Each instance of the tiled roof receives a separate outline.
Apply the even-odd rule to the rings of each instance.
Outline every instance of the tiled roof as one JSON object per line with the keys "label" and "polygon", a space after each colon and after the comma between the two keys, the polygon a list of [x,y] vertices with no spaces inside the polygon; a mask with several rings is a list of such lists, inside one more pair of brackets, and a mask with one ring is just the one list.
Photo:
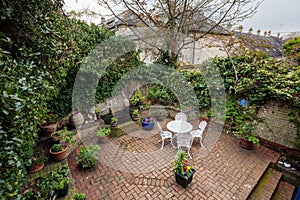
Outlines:
{"label": "tiled roof", "polygon": [[234,32],[235,37],[246,45],[246,47],[250,48],[254,50],[261,50],[269,54],[269,56],[275,57],[279,57],[283,56],[283,53],[282,48],[283,42],[280,38],[272,36],[268,36],[258,35],[248,33]]}

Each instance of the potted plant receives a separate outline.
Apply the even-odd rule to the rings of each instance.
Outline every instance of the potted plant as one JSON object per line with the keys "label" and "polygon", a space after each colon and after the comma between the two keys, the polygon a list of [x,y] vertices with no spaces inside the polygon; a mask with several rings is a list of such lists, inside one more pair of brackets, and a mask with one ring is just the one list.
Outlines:
{"label": "potted plant", "polygon": [[100,141],[100,143],[107,143],[109,140],[108,136],[110,135],[111,130],[110,128],[100,127],[97,132],[96,135],[97,136],[99,137]]}
{"label": "potted plant", "polygon": [[34,155],[30,158],[29,163],[30,161],[30,166],[28,168],[28,173],[35,173],[43,169],[44,165],[44,164],[48,159],[45,155],[43,150],[38,148],[36,149],[35,150]]}
{"label": "potted plant", "polygon": [[191,183],[193,176],[196,171],[192,166],[188,165],[188,160],[186,159],[187,155],[187,154],[185,151],[181,150],[177,153],[177,158],[174,163],[174,170],[176,182],[183,186],[185,188]]}
{"label": "potted plant", "polygon": [[46,135],[47,136],[49,136],[57,130],[57,128],[58,124],[55,122],[47,122],[49,123],[45,123],[40,126],[42,130]]}
{"label": "potted plant", "polygon": [[35,197],[38,199],[52,199],[54,196],[59,197],[63,197],[67,195],[69,187],[70,180],[69,173],[69,169],[68,165],[64,165],[56,169],[52,169],[50,173],[42,176],[36,180],[36,185],[39,190],[36,195]]}
{"label": "potted plant", "polygon": [[139,116],[139,114],[138,110],[134,110],[131,114],[131,117],[133,121],[137,121]]}
{"label": "potted plant", "polygon": [[101,113],[99,109],[97,108],[95,109],[95,113],[98,121],[99,120],[101,119]]}
{"label": "potted plant", "polygon": [[138,89],[135,93],[135,94],[130,97],[129,102],[132,107],[138,107],[142,106],[143,102],[145,98],[142,94],[140,90]]}
{"label": "potted plant", "polygon": [[66,165],[63,166],[57,170],[55,170],[51,172],[51,176],[53,188],[56,192],[57,193],[57,197],[63,197],[67,195],[68,193],[70,179],[69,174],[69,167]]}
{"label": "potted plant", "polygon": [[66,155],[67,155],[68,143],[64,142],[62,142],[58,144],[54,144],[51,148],[50,151],[50,155],[51,153],[53,157],[56,161],[60,161],[64,159],[65,159]]}
{"label": "potted plant", "polygon": [[110,122],[111,126],[112,127],[116,127],[117,125],[117,123],[118,119],[114,117],[111,118],[111,124]]}
{"label": "potted plant", "polygon": [[98,160],[98,155],[97,155],[100,148],[98,145],[93,145],[89,146],[86,147],[82,146],[81,146],[79,150],[77,158],[76,158],[79,165],[83,168],[90,168],[94,166],[98,163],[99,159]]}
{"label": "potted plant", "polygon": [[144,130],[149,130],[153,129],[154,125],[154,118],[148,117],[150,118],[143,118],[142,121],[142,126]]}

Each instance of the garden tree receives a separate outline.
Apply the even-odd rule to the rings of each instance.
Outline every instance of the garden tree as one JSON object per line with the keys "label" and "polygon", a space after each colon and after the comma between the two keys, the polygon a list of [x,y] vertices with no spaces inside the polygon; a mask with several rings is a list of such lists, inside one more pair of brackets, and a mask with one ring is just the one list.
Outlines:
{"label": "garden tree", "polygon": [[[225,32],[227,31],[221,26],[231,24],[231,26],[244,19],[249,17],[254,14],[261,1],[259,0],[228,0],[224,1],[200,0],[159,0],[155,1],[145,0],[141,1],[131,0],[114,0],[110,1],[106,0],[98,0],[98,3],[110,10],[113,15],[132,31],[135,35],[137,37],[146,44],[162,53],[168,53],[171,60],[176,61],[181,50],[194,41],[197,41],[211,33]],[[146,27],[140,30],[139,27]],[[119,14],[121,10],[123,13]]]}

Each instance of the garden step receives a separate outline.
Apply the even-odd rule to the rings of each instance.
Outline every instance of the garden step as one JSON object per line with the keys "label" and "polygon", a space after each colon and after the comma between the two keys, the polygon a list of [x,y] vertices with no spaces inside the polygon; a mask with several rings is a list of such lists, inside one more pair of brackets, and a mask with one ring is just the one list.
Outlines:
{"label": "garden step", "polygon": [[271,199],[272,196],[281,178],[282,174],[281,172],[277,171],[276,170],[269,167],[265,172],[256,185],[254,189],[248,197],[247,199],[250,200],[267,200]]}
{"label": "garden step", "polygon": [[292,200],[293,195],[295,188],[296,187],[291,184],[285,181],[280,181],[271,199],[272,200]]}

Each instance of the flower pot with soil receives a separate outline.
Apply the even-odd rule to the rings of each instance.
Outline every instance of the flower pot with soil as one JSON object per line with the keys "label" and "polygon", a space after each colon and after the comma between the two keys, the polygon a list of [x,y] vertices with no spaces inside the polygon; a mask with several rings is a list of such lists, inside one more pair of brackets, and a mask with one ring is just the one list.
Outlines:
{"label": "flower pot with soil", "polygon": [[66,142],[62,142],[58,144],[55,144],[51,147],[50,152],[50,153],[56,161],[61,161],[66,158],[67,153],[68,145]]}
{"label": "flower pot with soil", "polygon": [[109,141],[109,137],[111,130],[112,129],[108,128],[102,127],[103,128],[99,128],[96,134],[97,137],[98,135],[100,142],[101,143],[107,143]]}
{"label": "flower pot with soil", "polygon": [[174,167],[175,179],[177,183],[178,183],[185,188],[190,184],[193,178],[193,176],[196,171],[192,166],[188,165],[188,160],[186,159],[187,155],[187,154],[185,151],[181,150],[177,153],[177,158],[174,163]]}
{"label": "flower pot with soil", "polygon": [[110,122],[111,127],[116,127],[117,125],[117,123],[118,119],[114,117],[111,118],[111,124]]}
{"label": "flower pot with soil", "polygon": [[43,124],[40,126],[43,132],[44,133],[48,136],[49,136],[57,130],[57,128],[58,124],[55,122],[49,122],[44,124]]}
{"label": "flower pot with soil", "polygon": [[33,156],[30,158],[30,162],[31,164],[28,168],[28,173],[35,173],[43,169],[44,168],[44,164],[48,159],[45,155],[43,150],[41,149],[36,149]]}

